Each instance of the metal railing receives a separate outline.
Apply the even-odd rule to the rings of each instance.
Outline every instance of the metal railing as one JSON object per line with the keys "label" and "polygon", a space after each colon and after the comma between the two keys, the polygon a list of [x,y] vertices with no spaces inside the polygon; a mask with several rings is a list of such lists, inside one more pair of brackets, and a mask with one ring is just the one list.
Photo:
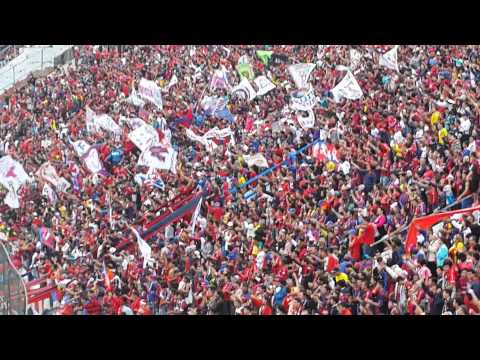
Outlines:
{"label": "metal railing", "polygon": [[22,315],[26,314],[27,304],[27,292],[26,287],[21,275],[18,272],[10,259],[9,253],[3,243],[0,242],[0,315]]}

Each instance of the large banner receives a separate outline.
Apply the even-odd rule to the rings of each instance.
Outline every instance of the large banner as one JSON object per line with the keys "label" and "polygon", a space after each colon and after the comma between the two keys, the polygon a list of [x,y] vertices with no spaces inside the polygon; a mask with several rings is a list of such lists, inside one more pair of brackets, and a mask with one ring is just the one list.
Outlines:
{"label": "large banner", "polygon": [[221,130],[216,127],[211,129],[206,133],[204,135],[200,136],[196,134],[190,129],[186,129],[186,133],[187,137],[193,141],[199,142],[206,147],[207,151],[211,152],[218,147],[212,139],[222,139],[229,136],[233,145],[235,143],[233,131],[229,128],[225,128]]}
{"label": "large banner", "polygon": [[306,90],[302,90],[294,91],[291,95],[291,105],[290,107],[294,110],[306,111],[310,110],[315,106],[316,102],[316,98],[312,85]]}
{"label": "large banner", "polygon": [[241,82],[237,86],[232,89],[232,95],[237,96],[238,96],[244,99],[249,99],[251,102],[257,95],[254,89],[250,83],[247,79],[243,78]]}
{"label": "large banner", "polygon": [[161,88],[157,86],[155,82],[142,78],[139,84],[139,95],[143,98],[155,104],[158,108],[163,109],[163,103],[162,99]]}
{"label": "large banner", "polygon": [[275,88],[275,86],[266,76],[262,75],[262,76],[257,77],[254,81],[258,89],[257,94],[257,96],[261,96],[266,94]]}
{"label": "large banner", "polygon": [[298,89],[304,89],[308,87],[308,80],[310,75],[312,71],[316,64],[310,63],[300,63],[298,64],[289,65],[288,70],[292,77],[294,82]]}
{"label": "large banner", "polygon": [[143,107],[145,105],[145,101],[142,100],[138,95],[135,89],[133,87],[130,95],[127,99],[127,101],[135,106],[139,107]]}
{"label": "large banner", "polygon": [[399,71],[397,57],[398,45],[393,48],[384,54],[380,56],[379,63],[380,66],[384,66],[390,69],[394,70],[398,72]]}
{"label": "large banner", "polygon": [[337,86],[331,90],[333,97],[335,102],[338,102],[344,97],[351,100],[357,100],[363,96],[363,92],[353,74],[349,70],[344,78],[340,82]]}
{"label": "large banner", "polygon": [[136,145],[142,152],[151,146],[155,145],[159,143],[159,137],[157,132],[151,125],[145,124],[135,129],[129,133],[128,137],[132,143]]}
{"label": "large banner", "polygon": [[18,191],[24,183],[32,181],[32,180],[25,171],[23,167],[20,163],[9,156],[5,156],[0,159],[0,182],[8,191],[4,201],[10,208],[19,208],[20,204],[19,202]]}

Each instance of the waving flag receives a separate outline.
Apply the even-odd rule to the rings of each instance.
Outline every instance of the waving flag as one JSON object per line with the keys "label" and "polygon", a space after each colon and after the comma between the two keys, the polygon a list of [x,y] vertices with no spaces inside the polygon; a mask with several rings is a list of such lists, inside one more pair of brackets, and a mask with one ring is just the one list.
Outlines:
{"label": "waving flag", "polygon": [[258,57],[262,62],[264,65],[268,65],[269,62],[271,57],[272,57],[273,51],[271,51],[257,50],[256,53]]}
{"label": "waving flag", "polygon": [[354,49],[350,49],[350,67],[352,71],[353,71],[357,70],[360,65],[361,57],[362,59],[362,54],[358,51]]}
{"label": "waving flag", "polygon": [[234,117],[226,106],[224,108],[215,112],[215,116],[219,118],[227,120],[230,123],[236,122]]}
{"label": "waving flag", "polygon": [[255,165],[259,167],[265,168],[269,167],[268,163],[263,154],[259,153],[258,153],[254,155],[244,155],[242,156],[245,161],[249,167]]}
{"label": "waving flag", "polygon": [[110,116],[106,114],[101,114],[103,115],[97,115],[93,117],[93,122],[95,126],[96,130],[101,129],[114,133],[116,135],[120,136],[122,133],[122,129]]}
{"label": "waving flag", "polygon": [[242,63],[244,64],[238,64],[236,67],[236,69],[239,74],[241,78],[251,80],[254,78],[254,73],[251,65],[247,63]]}
{"label": "waving flag", "polygon": [[138,163],[139,166],[146,166],[153,169],[167,170],[172,171],[172,173],[176,174],[176,169],[177,157],[178,153],[170,147],[163,147],[159,145],[155,145],[150,147],[143,151],[139,158]]}
{"label": "waving flag", "polygon": [[28,182],[32,180],[25,171],[22,165],[18,162],[9,156],[5,156],[0,159],[0,184],[4,186],[9,191],[6,196],[4,200],[7,205],[12,208],[19,208],[20,205],[18,195],[18,191],[24,183]]}
{"label": "waving flag", "polygon": [[148,262],[152,260],[151,253],[152,252],[151,248],[148,244],[140,235],[135,228],[131,226],[130,228],[131,230],[134,234],[136,236],[138,245],[143,258],[144,258],[143,264],[143,268],[146,268]]}
{"label": "waving flag", "polygon": [[89,171],[94,174],[104,171],[104,169],[99,157],[98,152],[95,146],[91,146],[81,157],[82,160],[84,164]]}
{"label": "waving flag", "polygon": [[165,184],[158,173],[155,171],[146,174],[140,173],[135,175],[134,177],[134,181],[141,186],[145,186],[148,188],[153,188],[153,187],[157,188],[161,190],[165,190]]}
{"label": "waving flag", "polygon": [[315,121],[315,116],[313,110],[309,109],[311,110],[307,110],[307,115],[308,116],[304,117],[300,115],[297,115],[297,119],[303,130],[306,130],[314,127]]}
{"label": "waving flag", "polygon": [[130,132],[128,136],[129,140],[138,147],[141,151],[145,151],[148,147],[159,144],[159,136],[156,130],[150,125],[144,123],[143,125]]}
{"label": "waving flag", "polygon": [[206,97],[201,101],[200,105],[207,115],[212,115],[219,110],[225,108],[228,100],[226,97],[209,96],[211,97]]}
{"label": "waving flag", "polygon": [[230,87],[229,83],[228,82],[227,73],[225,68],[221,68],[223,69],[217,69],[214,74],[211,81],[210,86],[211,89],[218,89],[216,88],[225,89],[229,89]]}
{"label": "waving flag", "polygon": [[395,46],[390,50],[384,54],[380,56],[379,63],[380,66],[384,66],[390,69],[394,70],[398,72],[399,71],[397,58],[398,46],[399,45]]}
{"label": "waving flag", "polygon": [[42,195],[43,196],[47,197],[50,203],[55,204],[58,200],[57,194],[55,192],[49,185],[45,183],[43,188]]}
{"label": "waving flag", "polygon": [[353,74],[349,70],[344,78],[340,81],[341,82],[334,87],[331,91],[335,102],[338,102],[344,97],[351,100],[357,100],[363,96],[363,92]]}
{"label": "waving flag", "polygon": [[55,187],[57,191],[62,192],[66,191],[70,187],[70,183],[63,177],[59,177],[57,173],[55,168],[48,162],[41,165],[36,174],[39,178],[50,183]]}
{"label": "waving flag", "polygon": [[240,98],[249,99],[251,102],[257,95],[254,89],[248,80],[244,78],[236,87],[232,89],[232,95],[242,97]]}
{"label": "waving flag", "polygon": [[157,84],[153,81],[142,78],[139,84],[139,95],[146,100],[151,102],[156,105],[159,109],[163,109],[163,101],[162,99],[161,88],[157,86]]}
{"label": "waving flag", "polygon": [[41,243],[53,250],[55,249],[56,242],[57,240],[55,236],[51,233],[50,229],[49,229],[44,226],[42,226],[38,231],[38,236]]}
{"label": "waving flag", "polygon": [[298,89],[304,89],[308,87],[308,80],[310,75],[312,71],[316,64],[310,63],[300,63],[298,64],[289,65],[288,70],[294,81],[294,82]]}
{"label": "waving flag", "polygon": [[269,92],[275,88],[275,86],[266,76],[262,75],[262,76],[257,77],[254,81],[258,89],[257,94],[257,96],[261,96],[264,95]]}
{"label": "waving flag", "polygon": [[203,200],[203,196],[198,203],[198,204],[192,217],[191,234],[191,236],[194,236],[195,232],[196,223],[199,215],[200,213],[201,207]]}
{"label": "waving flag", "polygon": [[127,99],[127,101],[135,106],[139,107],[143,107],[145,105],[145,101],[140,98],[137,93],[134,87],[133,87],[130,95]]}
{"label": "waving flag", "polygon": [[320,161],[327,161],[338,162],[337,154],[335,146],[333,144],[317,143],[312,147],[312,157],[313,157]]}

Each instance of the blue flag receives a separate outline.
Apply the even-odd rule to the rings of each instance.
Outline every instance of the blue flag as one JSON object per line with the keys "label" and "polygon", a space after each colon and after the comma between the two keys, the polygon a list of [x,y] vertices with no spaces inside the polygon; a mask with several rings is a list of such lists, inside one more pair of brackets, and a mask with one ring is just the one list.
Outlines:
{"label": "blue flag", "polygon": [[216,111],[215,115],[220,118],[227,120],[229,123],[233,123],[235,120],[234,116],[231,113],[227,107],[222,108],[224,109],[218,110]]}

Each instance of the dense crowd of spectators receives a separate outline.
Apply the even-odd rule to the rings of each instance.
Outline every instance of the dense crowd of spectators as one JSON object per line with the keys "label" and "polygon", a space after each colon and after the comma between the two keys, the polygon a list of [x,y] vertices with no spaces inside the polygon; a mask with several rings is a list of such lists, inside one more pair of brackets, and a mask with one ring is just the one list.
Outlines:
{"label": "dense crowd of spectators", "polygon": [[[46,277],[57,287],[53,295],[61,314],[314,314],[325,315],[396,314],[480,314],[480,224],[476,213],[458,221],[445,221],[443,229],[425,232],[411,253],[404,251],[405,232],[399,232],[414,219],[446,207],[466,208],[477,204],[480,171],[478,154],[479,91],[476,82],[480,81],[479,46],[400,46],[398,50],[399,72],[378,65],[378,57],[392,46],[354,46],[363,56],[355,76],[363,92],[362,99],[333,101],[330,90],[345,76],[337,65],[350,66],[349,46],[330,46],[322,49],[319,59],[317,46],[169,46],[123,46],[121,51],[90,46],[76,46],[74,62],[41,79],[29,78],[27,85],[0,101],[0,157],[7,154],[21,163],[36,181],[21,188],[21,208],[11,209],[2,203],[0,210],[0,228],[14,264],[27,281]],[[122,118],[141,117],[158,129],[158,118],[165,118],[172,135],[171,143],[178,152],[177,173],[161,171],[165,189],[138,185],[133,176],[147,170],[136,166],[140,152],[128,139],[129,125],[121,123]],[[149,239],[154,262],[144,268],[139,248],[119,245],[137,241],[130,228],[148,222],[175,200],[196,191],[200,183],[209,189],[192,235],[190,215],[172,224]],[[251,101],[230,95],[227,90],[210,89],[210,81],[216,69],[225,68],[231,86],[241,82],[235,67],[241,56],[247,55],[255,75],[266,75],[277,88]],[[309,78],[317,97],[314,128],[304,130],[288,107],[294,85],[287,66],[296,63],[317,63]],[[241,156],[262,153],[271,166],[288,159],[289,154],[321,137],[335,148],[337,161],[319,160],[310,148],[294,160],[235,192],[229,191],[261,173],[262,168],[247,165]],[[48,160],[72,186],[53,203],[42,194],[42,183],[34,174]],[[179,118],[190,120],[188,127],[200,134],[212,128],[232,127],[235,141],[219,142],[214,153],[187,137]],[[81,139],[96,145],[109,176],[92,175],[83,166],[69,142]],[[162,111],[149,102],[141,109],[126,100],[142,78],[153,80],[164,90]],[[85,122],[87,106],[98,114],[107,113],[125,129],[120,139],[105,131],[87,132]],[[235,118],[234,122],[205,114],[199,103],[208,95],[229,96],[228,108]],[[43,245],[34,229],[47,226],[57,238],[55,250]],[[256,50],[273,50],[273,56],[266,63],[257,57]],[[179,82],[165,89],[174,75]],[[111,197],[113,224],[108,212]],[[243,196],[249,191],[256,194],[253,198]],[[8,192],[2,189],[0,199]]]}

